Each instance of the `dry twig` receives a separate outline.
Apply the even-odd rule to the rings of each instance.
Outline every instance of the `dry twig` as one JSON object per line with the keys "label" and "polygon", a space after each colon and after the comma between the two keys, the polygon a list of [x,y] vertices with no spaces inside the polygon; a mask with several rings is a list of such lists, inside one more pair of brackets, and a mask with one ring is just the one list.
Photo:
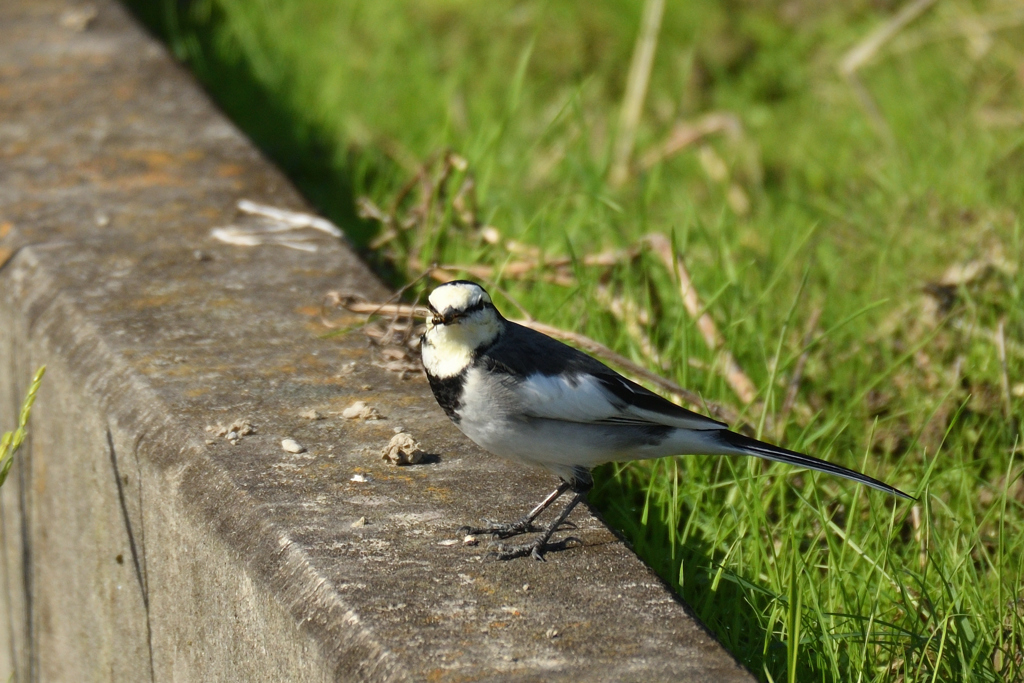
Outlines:
{"label": "dry twig", "polygon": [[637,39],[627,79],[626,89],[609,178],[612,185],[620,186],[628,179],[630,160],[647,90],[664,9],[664,0],[645,0],[640,32]]}
{"label": "dry twig", "polygon": [[675,258],[668,237],[659,233],[651,233],[645,239],[662,260],[666,268],[675,273],[679,281],[681,294],[685,308],[696,324],[709,349],[719,354],[725,379],[739,399],[746,405],[752,404],[758,394],[754,384],[740,367],[731,353],[725,346],[723,338],[713,320],[704,308],[702,303],[682,260]]}
{"label": "dry twig", "polygon": [[839,70],[845,77],[855,73],[876,55],[881,48],[911,22],[922,14],[934,4],[936,0],[914,0],[907,4],[896,14],[885,23],[878,27],[844,55],[839,64]]}
{"label": "dry twig", "polygon": [[871,95],[860,79],[858,73],[861,68],[875,56],[880,49],[904,28],[934,4],[936,0],[912,0],[889,20],[870,33],[859,43],[847,52],[840,61],[838,68],[841,75],[847,80],[872,123],[881,135],[888,140],[892,140],[893,134]]}
{"label": "dry twig", "polygon": [[693,122],[681,121],[674,126],[665,140],[662,144],[646,153],[642,158],[639,165],[642,170],[648,170],[660,162],[677,154],[696,142],[709,135],[720,132],[725,132],[730,138],[738,138],[742,132],[742,127],[737,116],[729,112],[714,112],[705,115]]}
{"label": "dry twig", "polygon": [[[564,287],[574,287],[578,282],[572,270],[573,260],[567,257],[558,257],[542,261],[540,250],[527,250],[517,243],[509,242],[508,247],[511,252],[513,247],[525,253],[525,258],[498,266],[459,264],[448,264],[439,266],[432,271],[431,278],[441,282],[446,282],[456,279],[455,272],[465,272],[477,278],[493,282],[499,274],[504,278],[521,279],[535,272],[540,272],[538,279]],[[583,266],[600,267],[610,267],[630,261],[640,253],[638,247],[626,250],[609,250],[595,254],[588,254],[578,260]]]}
{"label": "dry twig", "polygon": [[648,321],[645,311],[639,309],[634,302],[612,293],[609,287],[603,285],[596,287],[596,298],[624,327],[627,333],[638,345],[642,354],[658,367],[665,371],[666,367],[659,351],[652,342],[648,334],[644,331],[643,327]]}

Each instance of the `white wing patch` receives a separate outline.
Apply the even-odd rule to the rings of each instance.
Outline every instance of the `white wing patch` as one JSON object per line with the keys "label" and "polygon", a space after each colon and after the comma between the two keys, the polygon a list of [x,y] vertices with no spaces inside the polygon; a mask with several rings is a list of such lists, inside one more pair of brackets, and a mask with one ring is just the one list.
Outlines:
{"label": "white wing patch", "polygon": [[538,373],[529,376],[516,388],[525,413],[532,417],[582,423],[597,423],[653,424],[693,430],[721,429],[723,425],[715,420],[699,415],[671,415],[639,407],[622,401],[601,385],[597,379],[588,375],[567,376],[563,375],[546,376]]}
{"label": "white wing patch", "polygon": [[528,376],[517,388],[517,392],[527,414],[533,417],[583,423],[596,422],[623,415],[613,404],[613,397],[592,377],[584,375],[571,378],[564,375],[547,376],[538,373]]}

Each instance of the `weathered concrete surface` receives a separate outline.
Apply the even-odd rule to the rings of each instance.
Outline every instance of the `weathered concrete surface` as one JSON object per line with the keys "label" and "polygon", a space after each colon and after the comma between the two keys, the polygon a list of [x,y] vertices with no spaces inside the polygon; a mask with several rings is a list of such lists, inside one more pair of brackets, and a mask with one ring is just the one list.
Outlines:
{"label": "weathered concrete surface", "polygon": [[[13,668],[21,681],[637,680],[734,681],[751,680],[621,542],[584,511],[574,515],[584,547],[551,554],[548,561],[483,562],[486,548],[443,544],[461,523],[517,515],[553,486],[547,475],[522,471],[479,452],[448,424],[419,375],[405,381],[379,368],[359,335],[324,340],[316,309],[324,291],[341,288],[380,298],[384,289],[350,251],[325,236],[314,254],[275,247],[237,248],[211,241],[210,228],[238,221],[234,207],[240,197],[301,210],[300,198],[119,6],[103,0],[88,30],[76,31],[64,13],[75,6],[53,0],[1,0],[0,13],[0,425],[11,424],[29,377],[39,363],[50,367],[32,418],[32,435],[0,497],[3,532],[0,586],[0,678]],[[375,453],[401,424],[440,460],[402,470],[381,462]],[[373,403],[388,419],[350,423],[333,414],[357,398]],[[203,429],[244,417],[258,427],[235,446]],[[283,437],[292,437],[309,450],[295,456],[280,449]],[[328,415],[321,421],[300,416],[310,408]]]}

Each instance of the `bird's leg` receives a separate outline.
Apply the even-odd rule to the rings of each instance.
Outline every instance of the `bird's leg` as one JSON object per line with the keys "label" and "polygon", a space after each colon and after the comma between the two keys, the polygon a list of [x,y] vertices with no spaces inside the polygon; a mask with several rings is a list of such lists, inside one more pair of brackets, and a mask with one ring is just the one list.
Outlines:
{"label": "bird's leg", "polygon": [[575,507],[586,495],[590,488],[590,484],[574,487],[575,496],[544,532],[540,538],[533,542],[520,545],[499,545],[495,553],[497,559],[508,560],[529,555],[538,560],[543,560],[543,555],[549,546],[549,541],[554,532],[560,527]]}
{"label": "bird's leg", "polygon": [[460,528],[458,533],[475,535],[482,534],[496,535],[500,538],[506,538],[516,535],[541,530],[533,526],[533,522],[541,513],[570,488],[570,484],[563,482],[557,488],[536,506],[525,516],[516,521],[508,523],[494,523],[487,519],[488,525],[484,527],[473,527],[465,526]]}

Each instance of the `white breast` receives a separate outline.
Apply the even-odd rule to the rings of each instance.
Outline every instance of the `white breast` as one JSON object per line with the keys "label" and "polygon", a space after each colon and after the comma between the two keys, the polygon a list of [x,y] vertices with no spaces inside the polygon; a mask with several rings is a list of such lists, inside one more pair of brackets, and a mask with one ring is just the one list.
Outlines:
{"label": "white breast", "polygon": [[422,360],[425,369],[429,375],[442,379],[453,377],[462,372],[472,361],[472,349],[468,348],[463,345],[451,343],[447,335],[439,334],[437,330],[444,329],[436,327],[426,333],[426,342],[421,345]]}

